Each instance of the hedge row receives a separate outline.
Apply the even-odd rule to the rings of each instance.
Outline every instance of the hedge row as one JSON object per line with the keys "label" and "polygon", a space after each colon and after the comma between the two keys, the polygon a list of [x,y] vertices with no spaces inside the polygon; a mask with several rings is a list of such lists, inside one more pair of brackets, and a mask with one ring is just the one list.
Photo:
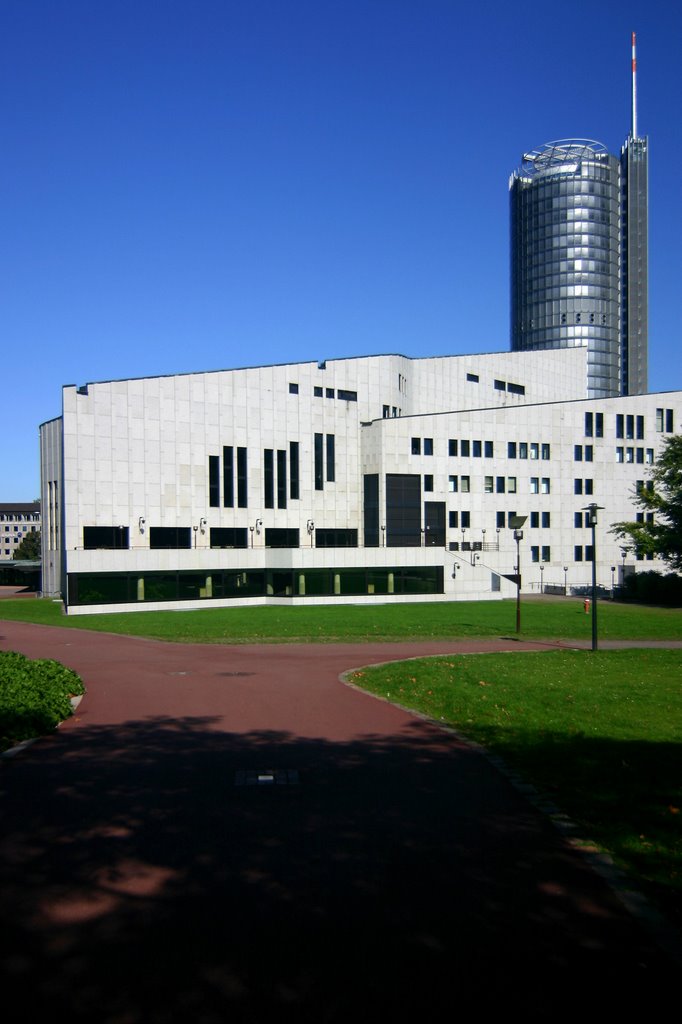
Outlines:
{"label": "hedge row", "polygon": [[73,713],[70,698],[85,693],[82,681],[76,673],[55,661],[46,659],[32,660],[17,652],[0,652],[0,750],[6,749],[18,742],[48,733]]}

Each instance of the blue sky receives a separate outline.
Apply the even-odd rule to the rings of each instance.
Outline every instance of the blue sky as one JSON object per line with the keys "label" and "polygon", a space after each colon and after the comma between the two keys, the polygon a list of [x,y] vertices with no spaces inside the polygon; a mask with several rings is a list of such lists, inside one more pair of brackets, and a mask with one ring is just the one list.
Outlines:
{"label": "blue sky", "polygon": [[681,325],[682,149],[679,107],[682,96],[682,12],[670,2],[478,4],[431,0],[0,0],[0,350],[3,354],[1,500],[27,500],[39,495],[38,423],[60,414],[62,384],[386,352],[415,356],[508,350],[508,179],[524,152],[552,139],[595,138],[617,154],[630,126],[630,32],[638,35],[638,128],[650,138],[650,390],[682,388]]}

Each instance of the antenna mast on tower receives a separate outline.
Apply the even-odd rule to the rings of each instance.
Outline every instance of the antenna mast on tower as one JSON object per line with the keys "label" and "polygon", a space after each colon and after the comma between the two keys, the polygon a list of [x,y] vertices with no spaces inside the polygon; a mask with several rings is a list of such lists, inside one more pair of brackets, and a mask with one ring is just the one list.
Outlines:
{"label": "antenna mast on tower", "polygon": [[636,74],[637,70],[636,61],[636,35],[633,31],[631,40],[632,44],[632,119],[631,134],[633,139],[637,139],[637,104],[636,81]]}

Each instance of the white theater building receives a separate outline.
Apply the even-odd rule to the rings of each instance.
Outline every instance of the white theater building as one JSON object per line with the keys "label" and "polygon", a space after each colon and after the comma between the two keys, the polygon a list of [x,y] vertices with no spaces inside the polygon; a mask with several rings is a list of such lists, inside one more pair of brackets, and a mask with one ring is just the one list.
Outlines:
{"label": "white theater building", "polygon": [[[253,603],[379,602],[513,597],[518,550],[523,591],[578,589],[591,583],[593,546],[587,506],[597,503],[597,582],[608,590],[629,572],[666,566],[625,553],[609,531],[611,522],[637,518],[634,494],[645,482],[664,439],[682,427],[682,392],[587,400],[587,348],[427,358],[384,355],[64,386],[62,415],[41,425],[43,592],[63,596],[69,613]],[[525,517],[522,539],[514,536],[514,516]]]}

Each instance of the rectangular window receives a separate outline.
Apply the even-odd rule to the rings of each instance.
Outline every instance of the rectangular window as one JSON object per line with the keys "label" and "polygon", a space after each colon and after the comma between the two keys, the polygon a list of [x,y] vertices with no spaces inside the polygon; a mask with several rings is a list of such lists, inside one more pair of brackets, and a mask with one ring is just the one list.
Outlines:
{"label": "rectangular window", "polygon": [[551,490],[550,478],[541,478],[541,494],[549,494]]}
{"label": "rectangular window", "polygon": [[433,492],[434,486],[434,480],[433,475],[429,474],[424,475],[424,492]]}
{"label": "rectangular window", "polygon": [[458,511],[449,511],[449,526],[451,529],[458,528]]}
{"label": "rectangular window", "polygon": [[287,459],[285,450],[277,450],[277,504],[278,508],[287,508]]}
{"label": "rectangular window", "polygon": [[583,519],[582,512],[574,512],[574,528],[578,529],[582,528],[583,523]]}
{"label": "rectangular window", "polygon": [[517,453],[517,449],[516,442],[510,441],[507,445],[507,457],[511,459],[516,459]]}
{"label": "rectangular window", "polygon": [[192,531],[190,527],[151,527],[149,531],[149,540],[151,549],[187,549],[191,548],[191,537]]}
{"label": "rectangular window", "polygon": [[494,390],[505,391],[506,389],[506,382],[502,380],[496,379],[494,381]]}
{"label": "rectangular window", "polygon": [[626,449],[626,463],[630,464],[634,462],[634,448],[629,445]]}
{"label": "rectangular window", "polygon": [[460,478],[460,488],[462,493],[468,493],[470,490],[470,477],[467,475],[462,475]]}
{"label": "rectangular window", "polygon": [[466,380],[469,382],[479,382],[479,375],[474,373],[468,372],[466,375]]}
{"label": "rectangular window", "polygon": [[264,507],[268,509],[274,508],[274,450],[265,448],[263,465],[264,469]]}
{"label": "rectangular window", "polygon": [[433,456],[433,438],[424,438],[424,456]]}
{"label": "rectangular window", "polygon": [[234,451],[233,446],[223,446],[223,503],[224,507],[234,507]]}
{"label": "rectangular window", "polygon": [[626,415],[626,439],[634,439],[634,415]]}
{"label": "rectangular window", "polygon": [[333,388],[331,388],[327,387],[325,390],[325,394],[327,399],[334,399],[335,395],[335,392]]}
{"label": "rectangular window", "polygon": [[644,449],[641,447],[636,447],[636,460],[637,464],[644,464]]}
{"label": "rectangular window", "polygon": [[299,442],[290,442],[289,450],[290,462],[290,497],[293,501],[299,499],[300,494],[299,459]]}
{"label": "rectangular window", "polygon": [[219,507],[220,503],[220,461],[218,456],[209,456],[209,507]]}
{"label": "rectangular window", "polygon": [[290,382],[289,385],[289,393],[294,395],[298,395],[299,393],[299,384]]}
{"label": "rectangular window", "polygon": [[519,459],[528,459],[528,446],[526,442],[519,442]]}
{"label": "rectangular window", "polygon": [[473,440],[472,445],[473,443],[473,457],[480,458],[482,454],[482,449],[481,440]]}
{"label": "rectangular window", "polygon": [[508,476],[507,479],[507,489],[508,493],[516,493],[517,489],[517,478],[514,476]]}
{"label": "rectangular window", "polygon": [[531,529],[535,528],[539,528],[539,511],[531,511],[530,516],[530,527]]}
{"label": "rectangular window", "polygon": [[519,384],[508,382],[507,385],[507,391],[514,394],[523,395],[525,394],[525,386]]}
{"label": "rectangular window", "polygon": [[616,419],[616,437],[619,439],[624,439],[624,414],[617,414]]}
{"label": "rectangular window", "polygon": [[248,507],[248,481],[247,450],[245,447],[237,447],[237,499],[238,507],[243,508]]}
{"label": "rectangular window", "polygon": [[673,414],[673,409],[666,409],[665,430],[668,433],[672,433],[674,429]]}
{"label": "rectangular window", "polygon": [[328,482],[335,482],[335,435],[331,434],[326,434],[326,478]]}
{"label": "rectangular window", "polygon": [[493,476],[484,476],[484,493],[493,493],[494,484],[494,480]]}
{"label": "rectangular window", "polygon": [[595,436],[598,438],[603,438],[603,428],[604,420],[603,413],[599,412],[595,416]]}
{"label": "rectangular window", "polygon": [[586,437],[592,437],[594,428],[594,420],[593,413],[589,412],[585,412],[585,428],[584,432]]}
{"label": "rectangular window", "polygon": [[457,457],[458,453],[458,443],[457,439],[449,439],[448,444],[448,455],[451,457]]}
{"label": "rectangular window", "polygon": [[94,550],[98,549],[117,550],[129,548],[129,526],[83,526],[83,545],[85,550]]}
{"label": "rectangular window", "polygon": [[646,448],[646,464],[654,464],[654,450],[651,448]]}
{"label": "rectangular window", "polygon": [[531,477],[530,480],[530,494],[539,494],[539,478]]}
{"label": "rectangular window", "polygon": [[[337,398],[340,400],[350,402],[357,402],[357,393],[358,392],[344,389],[337,389]],[[316,546],[319,546],[316,539]]]}
{"label": "rectangular window", "polygon": [[574,461],[578,462],[582,461],[583,453],[583,446],[578,444],[574,445]]}
{"label": "rectangular window", "polygon": [[577,479],[577,477],[574,481],[574,494],[583,494],[583,484],[582,479]]}
{"label": "rectangular window", "polygon": [[541,514],[541,524],[543,528],[550,528],[551,522],[551,515],[549,511],[543,511]]}
{"label": "rectangular window", "polygon": [[314,386],[314,397],[323,397],[323,388],[320,386]]}
{"label": "rectangular window", "polygon": [[532,545],[530,551],[531,549],[531,562],[536,563],[540,562],[540,551],[539,546]]}
{"label": "rectangular window", "polygon": [[413,437],[411,440],[411,455],[421,455],[421,439],[418,437]]}
{"label": "rectangular window", "polygon": [[585,561],[593,561],[593,550],[592,545],[586,545],[584,550],[585,554]]}
{"label": "rectangular window", "polygon": [[[496,511],[496,527],[498,531],[505,527],[505,511]],[[499,544],[499,537],[498,542]]]}
{"label": "rectangular window", "polygon": [[541,557],[543,562],[547,562],[551,561],[551,551],[550,546],[544,545],[541,549]]}
{"label": "rectangular window", "polygon": [[593,462],[593,445],[585,445],[585,462]]}
{"label": "rectangular window", "polygon": [[470,444],[469,440],[461,440],[460,447],[462,457],[470,457]]}
{"label": "rectangular window", "polygon": [[641,414],[636,417],[636,439],[644,439],[644,418]]}
{"label": "rectangular window", "polygon": [[390,406],[388,405],[383,405],[383,409],[382,414],[383,418],[389,418],[390,416]]}
{"label": "rectangular window", "polygon": [[247,527],[242,528],[211,528],[210,533],[210,548],[247,548]]}
{"label": "rectangular window", "polygon": [[505,493],[506,489],[506,482],[504,476],[497,476],[495,484],[496,488],[496,493]]}
{"label": "rectangular window", "polygon": [[456,475],[450,475],[448,479],[448,490],[453,493],[457,492],[458,488],[458,479]]}
{"label": "rectangular window", "polygon": [[493,442],[487,439],[484,443],[484,456],[487,458],[494,458],[494,449]]}
{"label": "rectangular window", "polygon": [[461,526],[464,528],[470,528],[471,524],[470,519],[470,511],[461,511]]}
{"label": "rectangular window", "polygon": [[324,438],[322,433],[314,433],[314,482],[315,490],[323,490],[323,482],[324,478],[323,473],[323,450]]}
{"label": "rectangular window", "polygon": [[616,446],[616,463],[624,463],[624,446]]}
{"label": "rectangular window", "polygon": [[655,421],[656,423],[656,431],[661,433],[664,429],[664,410],[661,408],[657,408],[656,411]]}
{"label": "rectangular window", "polygon": [[550,455],[550,443],[542,443],[541,448],[541,458],[544,460],[549,460],[551,456]]}
{"label": "rectangular window", "polygon": [[593,479],[586,479],[584,482],[585,494],[589,495],[593,495]]}
{"label": "rectangular window", "polygon": [[530,443],[530,456],[531,460],[537,460],[539,457],[539,443]]}

